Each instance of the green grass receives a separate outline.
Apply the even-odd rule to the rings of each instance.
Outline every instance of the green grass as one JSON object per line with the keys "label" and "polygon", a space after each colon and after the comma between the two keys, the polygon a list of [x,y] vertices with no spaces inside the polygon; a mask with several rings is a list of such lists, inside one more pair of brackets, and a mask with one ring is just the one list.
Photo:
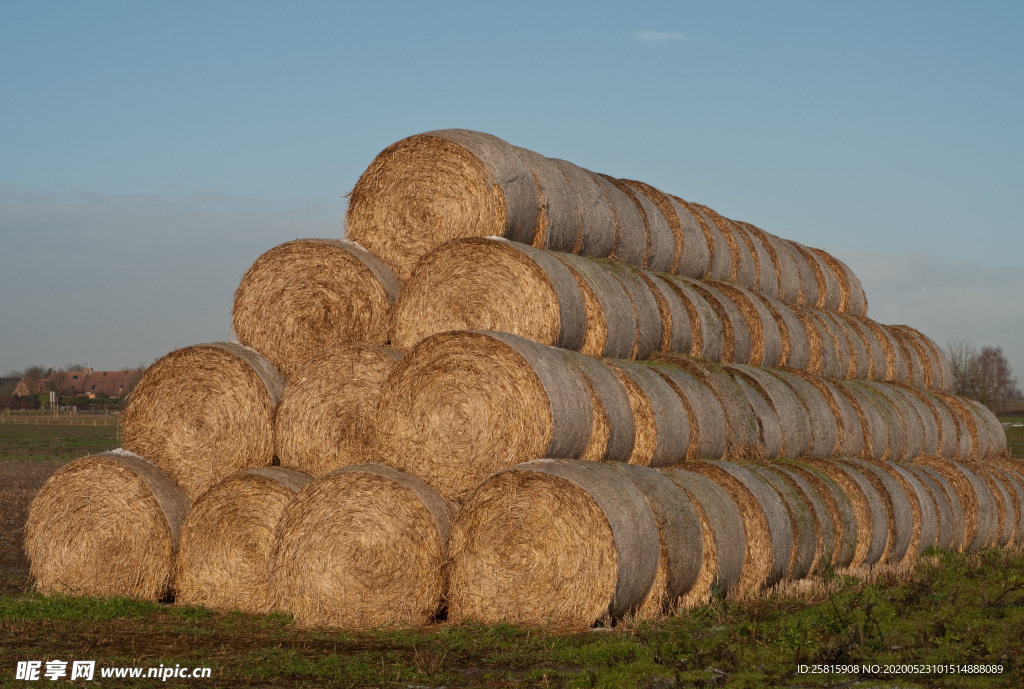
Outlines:
{"label": "green grass", "polygon": [[[857,686],[944,687],[1017,687],[1024,683],[1024,553],[992,550],[981,554],[937,553],[908,573],[881,575],[871,581],[833,575],[818,588],[811,601],[776,595],[736,604],[718,600],[683,615],[654,623],[623,623],[614,629],[561,633],[502,625],[438,624],[427,628],[349,632],[297,629],[287,615],[254,616],[115,599],[45,598],[34,594],[0,599],[0,686],[20,686],[10,672],[18,659],[95,659],[101,666],[179,664],[212,666],[214,679],[203,686],[248,686],[255,685],[326,687],[398,686],[497,687],[702,687],[849,686],[840,683],[858,681]],[[797,666],[820,664],[1002,664],[1004,673],[986,675],[934,674],[917,676],[864,672],[854,675],[797,675]]]}
{"label": "green grass", "polygon": [[1004,429],[1005,430],[1010,451],[1012,455],[1024,457],[1024,417],[1000,417],[999,421],[1003,423],[1018,424],[1022,424],[1016,427],[1012,426]]}
{"label": "green grass", "polygon": [[116,426],[97,427],[0,424],[0,462],[12,462],[69,461],[93,453],[112,449],[119,446]]}

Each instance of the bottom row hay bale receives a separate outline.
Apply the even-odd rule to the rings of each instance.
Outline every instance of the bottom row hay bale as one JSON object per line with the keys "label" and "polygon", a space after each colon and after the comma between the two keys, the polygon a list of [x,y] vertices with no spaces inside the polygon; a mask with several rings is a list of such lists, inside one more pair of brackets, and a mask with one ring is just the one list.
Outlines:
{"label": "bottom row hay bale", "polygon": [[881,499],[873,488],[859,473],[840,463],[820,460],[803,460],[804,464],[825,475],[839,487],[840,493],[848,499],[856,519],[856,548],[849,566],[874,565],[881,560],[888,541],[888,520]]}
{"label": "bottom row hay bale", "polygon": [[1019,465],[1006,462],[1001,462],[994,465],[1008,480],[1013,487],[1017,497],[1018,521],[1013,543],[1015,545],[1020,545],[1024,540],[1024,473]]}
{"label": "bottom row hay bale", "polygon": [[922,466],[908,464],[903,467],[918,478],[930,495],[934,505],[937,518],[937,527],[936,546],[943,549],[952,550],[962,549],[964,537],[964,520],[962,508],[951,487],[943,477],[932,469]]}
{"label": "bottom row hay bale", "polygon": [[421,480],[380,464],[362,464],[341,468],[303,487],[284,509],[275,534],[270,590],[276,607],[292,612],[298,625],[355,628],[425,624],[439,612],[445,589],[443,566],[447,556],[450,508],[442,498]]}
{"label": "bottom row hay bale", "polygon": [[985,482],[993,498],[997,519],[996,535],[993,546],[1004,547],[1012,540],[1015,523],[1015,516],[1012,512],[1013,508],[1009,492],[1010,487],[1006,485],[1004,477],[995,473],[989,465],[978,465],[973,469]]}
{"label": "bottom row hay bale", "polygon": [[280,467],[263,467],[234,474],[207,490],[196,502],[183,524],[175,570],[176,602],[203,606],[219,610],[239,610],[253,614],[264,614],[272,610],[272,602],[268,590],[271,571],[271,556],[277,524],[286,505],[313,478],[304,473]]}
{"label": "bottom row hay bale", "polygon": [[61,468],[49,478],[31,504],[25,529],[25,550],[31,563],[30,574],[39,593],[102,597],[119,596],[156,601],[167,596],[172,585],[174,559],[182,524],[190,507],[189,497],[158,467],[138,456],[121,449],[81,458]]}
{"label": "bottom row hay bale", "polygon": [[689,591],[679,601],[679,609],[689,609],[706,603],[713,594],[732,600],[736,597],[745,559],[745,529],[741,513],[727,492],[717,484],[699,473],[677,469],[665,469],[661,472],[676,484],[690,499],[698,515],[704,536],[704,548],[701,572]]}
{"label": "bottom row hay bale", "polygon": [[771,486],[779,495],[789,518],[792,531],[792,544],[790,561],[785,578],[789,580],[798,580],[807,577],[811,572],[818,557],[821,538],[820,527],[810,503],[797,486],[778,473],[765,467],[751,466],[748,468]]}
{"label": "bottom row hay bale", "polygon": [[448,611],[450,620],[472,620],[487,624],[502,622],[532,626],[587,627],[602,619],[615,618],[637,610],[645,601],[656,577],[660,551],[658,525],[643,492],[614,469],[598,463],[563,460],[533,460],[496,473],[481,484],[461,509],[453,525],[450,552]]}
{"label": "bottom row hay bale", "polygon": [[[840,486],[829,476],[809,466],[790,462],[778,462],[774,468],[806,483],[810,489],[806,491],[814,505],[814,495],[819,499],[826,515],[819,519],[822,525],[823,543],[823,558],[819,566],[824,567],[830,565],[834,568],[847,567],[854,559],[857,549],[857,518],[850,500]],[[830,528],[831,538],[831,548],[827,544],[826,525]]]}
{"label": "bottom row hay bale", "polygon": [[923,457],[916,459],[915,463],[934,470],[947,480],[955,493],[963,511],[965,523],[963,549],[972,552],[986,548],[995,540],[997,528],[997,517],[991,492],[982,479],[969,468],[968,464],[951,461],[936,457]]}

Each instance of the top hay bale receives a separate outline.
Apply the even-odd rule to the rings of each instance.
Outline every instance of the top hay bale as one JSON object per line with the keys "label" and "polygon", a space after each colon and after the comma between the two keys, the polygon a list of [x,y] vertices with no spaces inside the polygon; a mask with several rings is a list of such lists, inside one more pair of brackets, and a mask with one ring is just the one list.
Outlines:
{"label": "top hay bale", "polygon": [[122,433],[125,448],[146,458],[168,473],[193,500],[226,476],[247,469],[272,464],[274,412],[285,387],[284,379],[268,360],[254,350],[235,343],[214,343],[191,346],[171,352],[149,367],[134,390],[122,416]]}
{"label": "top hay bale", "polygon": [[262,254],[245,273],[236,291],[232,313],[234,330],[240,342],[259,351],[287,377],[291,376],[302,364],[317,353],[334,345],[362,342],[379,345],[387,344],[391,323],[391,308],[401,289],[398,280],[387,266],[364,249],[349,242],[327,239],[304,239],[285,243]]}

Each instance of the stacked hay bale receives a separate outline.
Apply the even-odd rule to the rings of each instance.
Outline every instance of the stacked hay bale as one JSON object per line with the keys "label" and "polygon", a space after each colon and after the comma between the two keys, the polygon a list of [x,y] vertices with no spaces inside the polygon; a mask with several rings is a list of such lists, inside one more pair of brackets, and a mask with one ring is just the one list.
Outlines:
{"label": "stacked hay bale", "polygon": [[300,625],[346,627],[425,624],[446,611],[450,619],[582,627],[628,615],[651,618],[700,605],[715,595],[740,599],[832,567],[909,563],[931,546],[976,550],[1024,540],[1024,469],[1007,462],[1005,434],[983,406],[949,394],[949,363],[934,342],[908,326],[885,326],[867,318],[865,292],[849,267],[825,252],[788,241],[633,180],[617,180],[474,132],[447,130],[405,139],[378,156],[354,188],[348,216],[349,241],[309,239],[276,246],[255,260],[235,294],[233,326],[239,342],[188,346],[159,359],[140,381],[122,418],[125,449],[75,461],[53,476],[32,506],[25,540],[39,590],[161,599],[253,612],[288,610]]}

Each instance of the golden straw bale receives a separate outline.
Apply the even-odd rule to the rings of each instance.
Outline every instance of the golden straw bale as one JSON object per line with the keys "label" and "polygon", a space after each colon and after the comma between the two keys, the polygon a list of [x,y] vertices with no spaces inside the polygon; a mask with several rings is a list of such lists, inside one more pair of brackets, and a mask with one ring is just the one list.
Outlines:
{"label": "golden straw bale", "polygon": [[595,621],[622,616],[639,608],[649,593],[657,573],[660,551],[658,524],[643,493],[613,467],[597,463],[560,460],[533,460],[489,476],[474,492],[453,523],[450,551],[449,620],[471,620],[486,624],[506,623],[563,628],[591,626]]}
{"label": "golden straw bale", "polygon": [[[814,558],[808,571],[809,575],[819,574],[831,567],[838,553],[836,549],[841,545],[843,538],[843,527],[841,523],[837,528],[833,521],[832,511],[822,491],[829,491],[825,488],[819,488],[801,472],[788,464],[773,463],[766,469],[773,472],[798,492],[810,511],[810,517],[814,530]],[[850,509],[849,515],[856,529],[856,518]]]}
{"label": "golden straw bale", "polygon": [[821,315],[832,322],[842,335],[849,351],[848,360],[848,368],[844,371],[837,372],[837,377],[844,379],[869,379],[871,360],[868,345],[858,329],[856,329],[838,313],[822,311]]}
{"label": "golden straw bale", "polygon": [[[922,457],[915,460],[915,464],[934,472],[944,479],[947,495],[954,506],[954,512],[958,506],[963,522],[962,538],[954,544],[956,550],[967,550],[972,547],[977,535],[980,516],[987,520],[991,514],[987,505],[983,515],[979,508],[978,494],[963,468],[963,463],[936,457]],[[985,526],[983,530],[990,527]]]}
{"label": "golden straw bale", "polygon": [[388,341],[394,301],[398,298],[401,285],[386,265],[363,248],[349,242],[327,239],[305,239],[284,243],[262,254],[245,273],[235,293],[232,311],[233,328],[240,342],[259,351],[288,378],[305,362],[320,351],[337,344],[360,342],[382,345]]}
{"label": "golden straw bale", "polygon": [[403,356],[398,351],[366,344],[353,344],[334,347],[310,359],[289,381],[275,415],[275,452],[281,466],[294,468],[316,477],[321,477],[340,467],[365,462],[371,451],[375,437],[374,422],[382,387]]}
{"label": "golden straw bale", "polygon": [[[633,266],[617,262],[602,262],[599,266],[617,280],[627,295],[634,311],[637,328],[634,349],[629,358],[644,359],[660,349],[663,339],[662,319],[655,296],[648,284],[641,276],[641,271]],[[606,314],[607,319],[615,314]]]}
{"label": "golden straw bale", "polygon": [[690,373],[673,364],[659,362],[648,365],[671,386],[684,407],[689,427],[689,442],[686,452],[686,459],[710,458],[717,459],[725,455],[729,438],[728,421],[725,409],[710,387]]}
{"label": "golden straw bale", "polygon": [[603,174],[590,172],[591,176],[601,189],[612,211],[615,229],[615,239],[610,256],[637,268],[643,265],[647,253],[648,239],[643,217],[637,205],[628,193],[618,186],[618,180]]}
{"label": "golden straw bale", "polygon": [[774,410],[768,397],[761,392],[760,386],[753,384],[743,377],[730,370],[731,375],[739,386],[756,419],[759,429],[759,450],[764,460],[773,460],[783,456],[783,432],[780,419]]}
{"label": "golden straw bale", "polygon": [[875,331],[882,345],[887,365],[886,375],[883,382],[910,383],[911,373],[908,367],[908,362],[902,346],[886,326],[880,324],[865,318],[862,321]]}
{"label": "golden straw bale", "polygon": [[716,286],[721,283],[710,281],[692,281],[677,277],[676,282],[684,282],[693,290],[700,294],[716,313],[722,325],[721,362],[747,364],[751,363],[752,345],[750,328],[740,309]]}
{"label": "golden straw bale", "polygon": [[873,409],[882,421],[885,432],[872,428],[872,456],[878,457],[879,443],[887,449],[880,459],[899,462],[904,461],[908,458],[904,423],[892,400],[880,392],[878,388],[866,384],[870,381],[846,381],[841,384],[857,395],[866,418],[868,418],[868,409]]}
{"label": "golden straw bale", "polygon": [[633,450],[628,462],[636,465],[657,467],[674,465],[686,459],[690,443],[690,432],[689,417],[681,399],[673,387],[655,371],[646,366],[630,362],[611,360],[610,364],[626,390],[634,419],[635,439]]}
{"label": "golden straw bale", "polygon": [[1003,476],[993,471],[991,465],[985,464],[979,464],[972,468],[978,476],[984,480],[992,494],[997,516],[997,524],[995,546],[1004,547],[1012,542],[1017,520],[1011,495],[1012,487]]}
{"label": "golden straw bale", "polygon": [[275,607],[293,613],[297,625],[349,628],[422,625],[430,621],[440,610],[446,586],[443,566],[447,559],[450,506],[424,482],[378,463],[343,467],[306,485],[285,507],[277,527],[271,558],[273,563],[270,588]]}
{"label": "golden straw bale", "polygon": [[859,457],[864,454],[865,438],[866,430],[856,406],[840,391],[841,385],[838,381],[831,381],[809,373],[800,371],[788,371],[791,375],[799,377],[811,384],[822,396],[836,420],[838,441],[836,446],[835,455],[843,457]]}
{"label": "golden straw bale", "polygon": [[780,343],[781,347],[778,365],[801,370],[808,370],[810,365],[810,342],[806,327],[790,305],[784,303],[776,298],[755,293],[754,295],[768,310],[775,322],[780,335]]}
{"label": "golden straw bale", "polygon": [[[671,271],[675,275],[696,279],[703,279],[711,267],[711,249],[709,245],[709,238],[695,215],[689,211],[684,202],[676,197],[665,194],[678,220],[682,238],[682,248],[677,267]],[[671,215],[666,213],[666,217],[671,224]]]}
{"label": "golden straw bale", "polygon": [[913,464],[908,464],[901,467],[915,476],[925,488],[931,498],[937,517],[936,547],[951,550],[961,547],[964,539],[964,521],[963,514],[958,501],[954,502],[950,497],[952,490],[947,481],[931,468]]}
{"label": "golden straw bale", "polygon": [[303,472],[279,467],[262,467],[233,474],[209,489],[197,500],[182,526],[179,549],[175,564],[175,579],[176,602],[227,611],[238,610],[252,614],[266,614],[273,608],[269,591],[275,530],[286,505],[313,478]]}
{"label": "golden straw bale", "polygon": [[870,381],[863,381],[861,385],[872,388],[887,400],[893,407],[904,434],[904,449],[901,455],[890,455],[890,461],[908,461],[923,454],[922,449],[924,445],[924,425],[918,412],[898,386]]}
{"label": "golden straw bale", "polygon": [[647,500],[657,522],[661,549],[657,574],[647,597],[636,613],[642,618],[656,619],[665,613],[671,613],[678,609],[680,602],[692,589],[701,575],[704,561],[704,535],[702,523],[691,498],[676,484],[660,472],[646,468],[619,464],[610,466],[620,472],[637,487]]}
{"label": "golden straw bale", "polygon": [[810,248],[832,271],[839,283],[841,298],[839,307],[837,311],[866,317],[867,311],[867,300],[865,292],[860,281],[849,267],[844,263],[830,254],[820,249]]}
{"label": "golden straw bale", "polygon": [[538,225],[539,197],[531,170],[511,144],[491,135],[465,130],[439,130],[409,137],[391,145],[377,156],[360,178],[350,194],[346,220],[346,235],[386,263],[403,282],[408,278],[419,258],[441,244],[455,238],[475,236],[501,236],[531,245]]}
{"label": "golden straw bale", "polygon": [[750,336],[751,350],[749,362],[740,362],[758,366],[769,367],[781,365],[782,353],[782,337],[779,328],[771,311],[754,293],[737,286],[721,282],[709,283],[721,294],[732,301],[744,318]]}
{"label": "golden straw bale", "polygon": [[724,327],[721,318],[709,302],[688,281],[665,276],[663,281],[669,285],[679,298],[687,312],[690,320],[691,348],[689,355],[715,362],[721,361],[724,338]]}
{"label": "golden straw bale", "polygon": [[640,190],[626,180],[614,180],[615,185],[633,200],[641,214],[647,235],[647,248],[642,268],[657,272],[672,272],[676,252],[675,236],[666,218],[657,205]]}
{"label": "golden straw bale", "polygon": [[799,270],[790,248],[778,237],[762,230],[749,223],[742,223],[748,230],[760,238],[771,259],[776,274],[777,286],[777,291],[772,293],[760,292],[768,296],[775,297],[787,303],[797,303],[800,295],[800,277]]}
{"label": "golden straw bale", "polygon": [[156,601],[166,597],[173,585],[173,564],[182,524],[191,505],[188,496],[160,468],[136,455],[119,449],[78,459],[58,469],[45,483],[30,505],[24,533],[24,546],[36,590],[45,595],[57,594],[98,597],[120,596]]}
{"label": "golden straw bale", "polygon": [[720,229],[704,212],[698,205],[686,201],[676,196],[675,198],[699,224],[704,234],[709,251],[708,271],[701,277],[712,280],[730,280],[733,272],[733,259],[729,243]]}
{"label": "golden straw bale", "polygon": [[854,383],[842,381],[835,381],[833,388],[845,397],[853,406],[860,421],[863,432],[863,446],[860,458],[886,460],[889,456],[889,430],[887,422],[866,391],[858,387]]}
{"label": "golden straw bale", "polygon": [[919,530],[919,525],[914,522],[909,498],[892,476],[881,468],[863,460],[840,460],[836,462],[860,474],[876,491],[884,506],[888,521],[888,539],[887,546],[880,561],[892,564],[901,564],[907,556],[913,543],[915,529]]}
{"label": "golden straw bale", "polygon": [[906,497],[910,508],[913,528],[910,543],[904,559],[909,562],[936,545],[938,534],[938,517],[934,503],[927,488],[917,476],[908,470],[910,464],[902,465],[888,462],[868,461],[866,463],[889,474],[895,480]]}
{"label": "golden straw bale", "polygon": [[915,393],[924,393],[920,389],[896,384],[889,384],[893,393],[901,395],[917,415],[921,423],[922,431],[922,440],[920,453],[926,455],[940,455],[940,448],[941,432],[938,424],[939,422],[931,407],[925,402],[923,397]]}
{"label": "golden straw bale", "polygon": [[731,257],[731,267],[730,274],[725,279],[752,290],[757,284],[757,272],[754,255],[738,235],[733,223],[705,205],[695,204],[711,224],[717,225],[728,245]]}
{"label": "golden straw bale", "polygon": [[766,400],[779,421],[781,436],[780,456],[792,459],[802,457],[809,452],[812,439],[810,420],[807,409],[793,390],[784,381],[761,368],[732,364],[724,366],[736,379],[741,379],[758,392]]}
{"label": "golden straw bale", "polygon": [[[821,555],[817,563],[818,569],[825,568],[829,565],[835,568],[846,567],[853,561],[858,547],[857,531],[858,527],[857,517],[853,505],[839,483],[826,474],[810,466],[791,462],[772,464],[773,470],[782,471],[795,480],[815,507],[822,528],[823,540]],[[824,516],[815,499],[819,500],[825,512]]]}
{"label": "golden straw bale", "polygon": [[679,609],[684,610],[705,604],[713,593],[730,600],[737,598],[737,587],[743,572],[746,548],[744,521],[739,509],[726,491],[716,483],[699,473],[677,469],[663,469],[659,472],[674,482],[691,500],[700,521],[704,538],[703,562],[699,576],[691,588],[679,602]]}
{"label": "golden straw bale", "polygon": [[122,437],[125,449],[145,457],[166,472],[193,500],[227,475],[243,470],[271,464],[273,457],[274,429],[273,424],[275,408],[284,390],[285,380],[268,360],[256,351],[235,343],[214,343],[186,347],[167,354],[149,367],[134,390],[121,418]]}
{"label": "golden straw bale", "polygon": [[929,393],[912,387],[903,387],[902,390],[910,395],[931,414],[931,422],[925,421],[925,413],[921,413],[923,422],[934,424],[936,438],[934,451],[928,451],[928,442],[924,448],[924,453],[945,457],[949,459],[958,459],[959,445],[958,425],[953,414],[946,404]]}
{"label": "golden straw bale", "polygon": [[855,369],[855,365],[852,361],[852,346],[848,338],[846,331],[831,318],[829,312],[810,307],[804,307],[820,325],[822,329],[823,345],[831,347],[834,361],[831,375],[826,377],[838,379],[848,379],[851,368]]}
{"label": "golden straw bale", "polygon": [[835,456],[839,443],[839,422],[823,394],[812,384],[789,369],[774,369],[770,372],[791,388],[807,411],[811,429],[811,443],[807,454],[814,457],[826,458]]}
{"label": "golden straw bale", "polygon": [[587,382],[556,350],[506,333],[472,331],[441,333],[421,342],[402,361],[383,386],[376,419],[378,460],[422,479],[450,500],[462,499],[487,476],[530,457],[582,458],[590,438],[594,416]]}
{"label": "golden straw bale", "polygon": [[887,329],[905,344],[905,349],[911,350],[912,356],[920,368],[921,384],[914,386],[930,390],[940,388],[941,373],[938,363],[929,347],[924,342],[919,332],[907,326],[897,325],[889,325]]}
{"label": "golden straw bale", "polygon": [[576,205],[579,218],[579,232],[576,245],[571,249],[572,253],[593,257],[603,258],[611,255],[615,239],[615,221],[613,211],[601,187],[590,172],[567,161],[556,159],[551,159],[569,183],[576,195]]}
{"label": "golden straw bale", "polygon": [[538,212],[536,229],[532,238],[532,245],[538,248],[571,252],[580,240],[580,214],[577,205],[577,193],[553,161],[535,152],[519,147],[513,147],[516,153],[529,168],[538,194]]}
{"label": "golden straw bale", "polygon": [[856,467],[836,461],[806,460],[806,464],[826,475],[842,488],[843,492],[849,500],[857,520],[857,546],[850,566],[871,566],[883,561],[890,548],[890,539],[891,513],[878,492],[869,480]]}
{"label": "golden straw bale", "polygon": [[[760,429],[757,418],[740,386],[727,370],[718,365],[688,358],[666,355],[659,355],[658,360],[663,361],[683,370],[698,380],[711,391],[724,411],[727,430],[726,448],[722,457],[735,460],[764,459],[765,453],[760,434]],[[706,408],[714,408],[713,404]]]}
{"label": "golden straw bale", "polygon": [[820,525],[817,521],[813,508],[807,498],[794,483],[780,474],[765,467],[753,466],[744,467],[754,473],[771,486],[778,494],[789,520],[792,533],[792,544],[789,564],[785,576],[787,580],[798,580],[807,577],[812,571],[816,562],[822,537]]}
{"label": "golden straw bale", "polygon": [[559,350],[562,356],[583,375],[591,396],[591,406],[594,412],[594,422],[588,446],[581,458],[593,461],[628,462],[632,454],[635,442],[636,431],[630,399],[625,387],[611,366],[601,360],[571,351]]}
{"label": "golden straw bale", "polygon": [[[931,353],[933,375],[933,385],[932,390],[949,391],[952,384],[952,374],[949,360],[944,350],[937,345],[933,340],[919,331],[909,326],[902,326],[904,330],[913,332]],[[934,376],[937,371],[937,380]]]}
{"label": "golden straw bale", "polygon": [[582,294],[586,317],[586,335],[582,346],[579,351],[590,356],[601,356],[619,359],[629,359],[636,346],[637,330],[636,315],[631,302],[621,284],[595,261],[572,254],[554,253],[554,257],[562,262],[576,281]]}
{"label": "golden straw bale", "polygon": [[802,254],[810,267],[818,286],[816,302],[807,302],[807,305],[831,311],[841,311],[842,293],[840,284],[833,270],[810,248],[796,242],[791,242],[798,252]]}
{"label": "golden straw bale", "polygon": [[986,481],[972,469],[978,464],[947,461],[939,458],[921,458],[916,462],[934,469],[943,475],[953,487],[963,507],[965,519],[965,540],[963,549],[969,552],[974,552],[993,546],[998,536],[998,515],[994,496]]}
{"label": "golden straw bale", "polygon": [[783,500],[771,485],[749,468],[734,463],[717,461],[713,462],[694,462],[686,468],[710,478],[729,493],[742,515],[746,537],[744,567],[737,589],[738,598],[753,596],[763,588],[770,587],[783,580],[789,570],[794,544],[794,536],[791,523]]}
{"label": "golden straw bale", "polygon": [[[690,237],[695,230],[699,231],[699,226],[692,222],[689,230],[685,232],[680,219],[680,209],[677,210],[678,204],[666,194],[648,184],[634,180],[624,179],[620,181],[628,185],[637,193],[644,197],[657,208],[669,231],[672,244],[668,251],[659,248],[659,252],[665,252],[669,259],[666,267],[658,270],[675,274],[697,273],[691,277],[701,278],[706,270],[708,253],[706,243],[701,235],[699,243],[694,243]],[[681,267],[684,245],[689,252],[704,252],[701,256],[689,256]],[[653,248],[656,241],[654,229],[651,229],[651,256],[655,253]],[[703,261],[703,265],[698,268],[693,265]]]}
{"label": "golden straw bale", "polygon": [[579,285],[566,267],[551,254],[529,246],[496,238],[467,238],[446,243],[423,257],[403,289],[394,309],[394,329],[391,340],[395,347],[408,350],[430,335],[453,330],[477,329],[507,332],[547,345],[576,350],[582,349],[587,332],[587,315]]}

